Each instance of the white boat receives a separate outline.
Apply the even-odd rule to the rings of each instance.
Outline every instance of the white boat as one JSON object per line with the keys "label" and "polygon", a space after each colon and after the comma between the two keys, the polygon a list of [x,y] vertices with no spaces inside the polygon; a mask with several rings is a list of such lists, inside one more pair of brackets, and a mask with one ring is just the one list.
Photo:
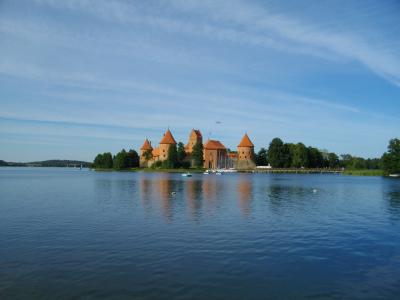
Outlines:
{"label": "white boat", "polygon": [[206,170],[206,172],[205,170],[203,174],[207,175],[211,174],[211,171],[210,170]]}
{"label": "white boat", "polygon": [[192,177],[192,174],[188,173],[182,173],[181,176],[186,177]]}
{"label": "white boat", "polygon": [[218,171],[214,174],[217,175],[222,175],[223,173],[219,171]]}
{"label": "white boat", "polygon": [[400,174],[389,174],[389,177],[398,178],[400,177]]}

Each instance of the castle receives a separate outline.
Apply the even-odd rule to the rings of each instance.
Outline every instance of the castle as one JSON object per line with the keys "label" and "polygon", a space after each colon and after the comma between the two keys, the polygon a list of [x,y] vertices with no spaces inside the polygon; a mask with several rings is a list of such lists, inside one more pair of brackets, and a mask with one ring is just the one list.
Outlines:
{"label": "castle", "polygon": [[[254,146],[246,132],[237,147],[237,152],[230,152],[219,140],[208,140],[203,146],[203,167],[209,169],[229,168],[244,169],[251,169],[255,168],[254,156]],[[168,129],[163,136],[157,147],[153,148],[151,143],[147,138],[140,149],[140,167],[151,167],[156,161],[164,161],[168,159],[168,152],[170,147],[177,144],[170,130]],[[192,129],[189,135],[188,143],[185,146],[186,155],[189,160],[193,151],[193,147],[198,143],[203,143],[203,139],[200,130]]]}

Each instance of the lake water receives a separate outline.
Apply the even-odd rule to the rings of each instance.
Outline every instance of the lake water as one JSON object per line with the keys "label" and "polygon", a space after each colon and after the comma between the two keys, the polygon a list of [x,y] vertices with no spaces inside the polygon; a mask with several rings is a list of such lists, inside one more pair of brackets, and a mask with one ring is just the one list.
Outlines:
{"label": "lake water", "polygon": [[350,177],[338,175],[302,175],[228,174],[223,176],[195,174],[189,179],[176,174],[108,172],[97,172],[85,170],[48,168],[0,168],[0,299],[291,299],[400,299],[400,180],[375,177]]}

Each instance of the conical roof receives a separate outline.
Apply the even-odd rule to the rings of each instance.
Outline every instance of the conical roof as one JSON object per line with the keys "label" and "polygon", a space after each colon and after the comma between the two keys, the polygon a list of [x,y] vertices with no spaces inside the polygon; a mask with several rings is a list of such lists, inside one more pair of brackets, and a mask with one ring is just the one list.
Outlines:
{"label": "conical roof", "polygon": [[164,135],[161,141],[160,140],[160,144],[176,144],[176,142],[169,129],[168,129]]}
{"label": "conical roof", "polygon": [[148,139],[146,139],[143,144],[141,148],[139,149],[142,150],[146,150],[144,151],[150,150],[150,151],[154,149],[152,148],[151,144]]}
{"label": "conical roof", "polygon": [[247,132],[243,137],[241,141],[238,146],[239,147],[254,147],[254,145],[251,141],[247,134]]}

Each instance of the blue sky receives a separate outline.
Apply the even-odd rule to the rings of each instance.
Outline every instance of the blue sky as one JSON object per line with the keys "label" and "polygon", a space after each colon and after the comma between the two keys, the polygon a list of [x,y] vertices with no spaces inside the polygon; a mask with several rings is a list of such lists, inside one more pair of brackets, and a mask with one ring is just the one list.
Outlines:
{"label": "blue sky", "polygon": [[301,142],[341,154],[346,153],[367,157],[380,156],[386,149],[389,139],[400,135],[400,4],[397,0],[379,1],[183,1],[39,0],[23,1],[1,0],[0,6],[0,159],[11,161],[29,161],[47,159],[78,159],[91,161],[97,153],[107,151],[116,152],[123,148],[139,148],[147,136],[156,145],[168,125],[177,140],[186,142],[191,128],[199,128],[205,137],[219,139],[228,147],[235,148],[246,130],[257,148],[268,146],[271,139],[277,136],[288,142]]}

